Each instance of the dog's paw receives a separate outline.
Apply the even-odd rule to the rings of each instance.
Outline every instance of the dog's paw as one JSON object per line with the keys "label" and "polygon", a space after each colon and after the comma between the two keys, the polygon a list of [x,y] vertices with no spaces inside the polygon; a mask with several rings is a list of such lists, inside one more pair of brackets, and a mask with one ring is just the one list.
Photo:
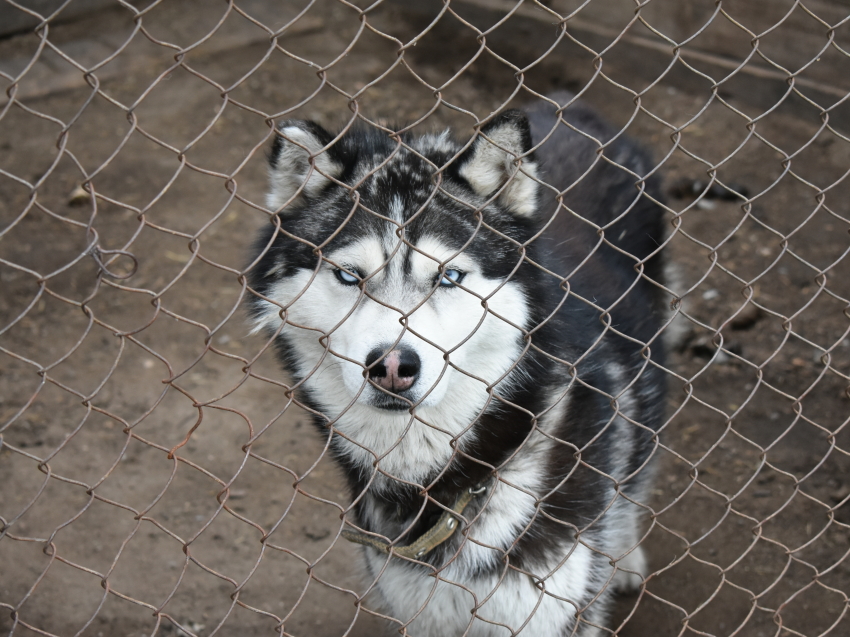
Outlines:
{"label": "dog's paw", "polygon": [[615,592],[619,594],[631,594],[637,592],[643,583],[645,576],[649,571],[645,555],[642,547],[638,546],[627,555],[616,561],[617,571],[614,576],[612,583]]}

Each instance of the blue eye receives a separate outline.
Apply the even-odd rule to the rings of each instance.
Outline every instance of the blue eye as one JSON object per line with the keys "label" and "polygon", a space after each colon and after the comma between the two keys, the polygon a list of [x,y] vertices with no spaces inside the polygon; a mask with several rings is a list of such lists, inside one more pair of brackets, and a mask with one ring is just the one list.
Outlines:
{"label": "blue eye", "polygon": [[439,286],[446,287],[461,283],[466,274],[457,269],[447,269],[440,280]]}
{"label": "blue eye", "polygon": [[343,284],[347,286],[357,285],[360,282],[360,278],[343,269],[335,269],[334,273],[337,279]]}

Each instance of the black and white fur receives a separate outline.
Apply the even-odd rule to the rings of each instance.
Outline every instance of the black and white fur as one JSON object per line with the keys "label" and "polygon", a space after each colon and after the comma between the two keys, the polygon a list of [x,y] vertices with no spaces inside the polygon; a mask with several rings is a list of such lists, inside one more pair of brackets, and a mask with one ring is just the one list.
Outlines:
{"label": "black and white fur", "polygon": [[564,92],[525,111],[508,111],[492,119],[472,142],[461,143],[447,133],[393,138],[379,130],[356,127],[336,137],[312,122],[288,121],[280,125],[271,157],[271,189],[266,202],[276,221],[260,236],[250,274],[251,312],[258,328],[275,337],[283,364],[293,375],[300,401],[314,412],[317,427],[332,434],[332,451],[346,473],[355,504],[346,518],[351,525],[402,546],[421,536],[465,489],[486,487],[465,511],[462,529],[419,561],[390,556],[363,546],[367,567],[385,612],[403,623],[412,637],[602,635],[612,590],[637,588],[647,571],[640,545],[642,506],[657,427],[662,423],[664,390],[660,333],[664,323],[659,247],[663,240],[659,187],[646,154],[579,102],[570,103],[559,123],[554,102],[564,105],[574,98]]}

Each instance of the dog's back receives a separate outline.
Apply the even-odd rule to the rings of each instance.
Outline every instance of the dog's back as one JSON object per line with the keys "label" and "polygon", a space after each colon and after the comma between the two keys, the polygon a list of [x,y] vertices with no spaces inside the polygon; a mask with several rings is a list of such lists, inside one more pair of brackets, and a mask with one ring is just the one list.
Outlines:
{"label": "dog's back", "polygon": [[[658,253],[665,235],[660,178],[651,172],[654,165],[644,149],[603,120],[588,106],[567,92],[558,92],[549,97],[562,106],[569,104],[558,117],[555,105],[540,101],[526,109],[542,181],[548,186],[542,189],[542,218],[552,220],[539,240],[545,244],[559,275],[568,276],[573,291],[603,308],[612,308],[612,317],[628,315],[628,321],[619,321],[629,335],[643,342],[651,340],[659,328],[665,310],[660,288],[651,282],[663,282],[662,256]],[[661,348],[656,346],[654,355],[661,356]]]}

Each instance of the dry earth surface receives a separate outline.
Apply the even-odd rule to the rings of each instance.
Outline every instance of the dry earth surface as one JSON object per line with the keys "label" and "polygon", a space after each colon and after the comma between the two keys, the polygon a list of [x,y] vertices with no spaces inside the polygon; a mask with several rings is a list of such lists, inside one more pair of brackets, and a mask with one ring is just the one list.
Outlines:
{"label": "dry earth surface", "polygon": [[[171,74],[175,51],[138,33],[121,55],[98,71],[104,95],[94,95],[68,63],[49,50],[19,85],[23,103],[0,113],[0,169],[17,178],[0,177],[0,330],[0,523],[12,524],[0,536],[0,632],[23,635],[275,634],[281,618],[287,634],[317,637],[378,635],[393,624],[358,607],[357,550],[338,538],[347,498],[337,470],[324,453],[326,441],[287,397],[283,377],[264,338],[249,333],[240,278],[252,239],[269,216],[255,205],[263,201],[270,133],[265,116],[308,117],[335,128],[352,116],[346,100],[302,59],[325,65],[351,47],[326,75],[331,83],[350,94],[370,85],[357,102],[364,117],[396,122],[415,121],[434,109],[434,94],[402,64],[383,75],[397,60],[397,43],[360,26],[356,10],[323,1],[279,41],[293,56],[269,50],[268,35],[235,12]],[[611,65],[588,88],[585,99],[651,149],[669,185],[705,177],[706,165],[728,158],[717,173],[723,182],[745,186],[753,203],[670,196],[680,226],[666,249],[680,276],[676,292],[686,292],[687,330],[670,361],[669,423],[661,433],[652,523],[645,540],[655,573],[642,594],[620,599],[616,624],[622,637],[693,635],[795,635],[848,634],[850,512],[847,375],[850,371],[848,241],[850,142],[822,126],[816,108],[778,109],[748,128],[748,106],[711,100],[711,92],[687,93],[661,82],[643,94],[639,112],[629,91],[646,88]],[[449,15],[404,54],[404,63],[434,87],[443,84],[475,56],[478,46],[470,29]],[[50,41],[86,66],[103,60],[134,32],[129,11],[119,8],[50,29]],[[486,52],[442,92],[443,99],[483,118],[506,102],[518,85],[513,70]],[[157,4],[142,20],[149,38],[186,47],[211,31],[225,10],[198,0]],[[593,74],[592,56],[564,41],[523,78],[535,92],[583,88]],[[491,48],[520,67],[546,52],[556,29],[521,22],[488,38]],[[406,43],[433,18],[396,3],[376,10],[369,23]],[[40,44],[33,35],[0,40],[0,70],[17,74]],[[440,106],[418,130],[452,127],[467,136],[474,122],[468,114]],[[294,2],[272,10],[259,1],[239,5],[277,29],[298,12]],[[82,180],[81,168],[91,175],[99,198],[71,205],[69,195]],[[127,278],[104,276],[86,250],[96,239],[110,272]],[[697,115],[674,150],[671,126],[682,126]],[[496,22],[492,14],[468,11],[476,25]],[[521,89],[511,106],[532,99]],[[716,333],[728,351],[715,351]]]}

